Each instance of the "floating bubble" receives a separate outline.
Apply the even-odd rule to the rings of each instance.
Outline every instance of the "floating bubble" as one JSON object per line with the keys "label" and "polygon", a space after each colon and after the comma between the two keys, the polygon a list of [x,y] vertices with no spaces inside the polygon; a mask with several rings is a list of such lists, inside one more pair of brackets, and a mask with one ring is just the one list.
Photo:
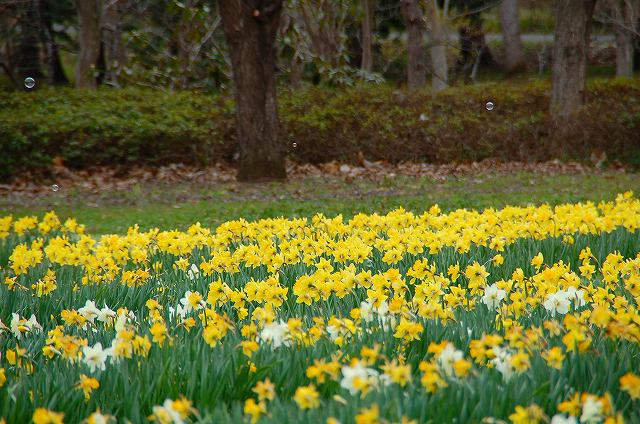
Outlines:
{"label": "floating bubble", "polygon": [[488,102],[487,102],[485,106],[488,111],[492,111],[494,108],[494,103],[490,101]]}
{"label": "floating bubble", "polygon": [[31,77],[27,77],[24,81],[24,84],[27,89],[32,89],[36,84],[36,83],[35,79]]}
{"label": "floating bubble", "polygon": [[421,115],[420,113],[419,120],[422,121],[426,121],[430,118],[425,114],[423,112]]}
{"label": "floating bubble", "polygon": [[293,144],[292,142],[292,147],[295,148],[297,147],[297,143],[295,141]]}
{"label": "floating bubble", "polygon": [[55,184],[51,186],[52,191],[56,192],[59,191],[60,187],[56,184]]}

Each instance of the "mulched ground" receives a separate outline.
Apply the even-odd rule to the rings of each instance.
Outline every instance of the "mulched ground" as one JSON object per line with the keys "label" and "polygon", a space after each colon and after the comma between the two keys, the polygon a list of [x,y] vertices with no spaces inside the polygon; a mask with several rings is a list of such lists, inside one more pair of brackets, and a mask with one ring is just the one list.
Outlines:
{"label": "mulched ground", "polygon": [[[187,183],[209,186],[217,184],[235,182],[235,169],[225,164],[219,164],[211,167],[200,168],[178,164],[159,167],[137,167],[122,169],[103,167],[86,170],[74,171],[60,165],[51,169],[52,177],[47,179],[36,179],[29,175],[25,175],[7,184],[0,184],[0,197],[19,195],[26,198],[35,198],[49,194],[53,191],[100,194],[106,192],[127,190],[137,185],[148,183],[162,183],[166,184]],[[558,160],[539,163],[505,162],[486,160],[480,162],[437,165],[422,163],[409,163],[393,164],[363,160],[359,165],[331,162],[319,165],[289,163],[287,167],[289,180],[299,180],[311,177],[325,177],[329,179],[342,179],[348,183],[357,179],[376,181],[399,176],[431,178],[435,181],[443,181],[450,177],[464,177],[480,175],[507,175],[522,172],[538,173],[543,175],[597,173],[599,169],[575,162],[562,162]],[[625,172],[620,166],[617,170]]]}

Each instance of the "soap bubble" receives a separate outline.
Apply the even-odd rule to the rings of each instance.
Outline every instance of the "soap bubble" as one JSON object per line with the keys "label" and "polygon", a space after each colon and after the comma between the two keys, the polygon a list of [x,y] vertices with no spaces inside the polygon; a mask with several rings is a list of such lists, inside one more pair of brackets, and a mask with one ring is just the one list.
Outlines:
{"label": "soap bubble", "polygon": [[27,89],[32,89],[34,86],[35,88],[36,83],[35,79],[31,78],[32,77],[28,77],[24,79],[24,84]]}
{"label": "soap bubble", "polygon": [[485,106],[488,111],[492,111],[494,108],[494,103],[490,101],[488,102],[487,102]]}
{"label": "soap bubble", "polygon": [[51,186],[52,191],[56,192],[59,191],[60,187],[56,184],[55,184]]}

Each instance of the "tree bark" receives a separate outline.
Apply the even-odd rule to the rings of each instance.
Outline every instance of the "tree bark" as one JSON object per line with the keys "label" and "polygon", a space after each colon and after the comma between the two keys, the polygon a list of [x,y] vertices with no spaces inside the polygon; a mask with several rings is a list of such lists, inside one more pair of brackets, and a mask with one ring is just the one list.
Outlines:
{"label": "tree bark", "polygon": [[556,0],[556,21],[555,40],[553,50],[551,109],[552,116],[558,121],[568,118],[572,115],[583,105],[585,98],[586,69],[589,40],[589,33],[591,20],[596,0]]}
{"label": "tree bark", "polygon": [[633,78],[633,52],[634,54],[633,36],[627,32],[622,30],[616,30],[616,76],[618,77]]}
{"label": "tree bark", "polygon": [[302,84],[304,73],[304,67],[305,65],[303,61],[299,56],[294,53],[290,63],[290,70],[289,81],[290,85],[294,88],[299,88]]}
{"label": "tree bark", "polygon": [[55,40],[55,32],[54,34],[50,8],[52,0],[40,0],[40,11],[42,26],[42,40],[46,48],[47,70],[47,81],[49,85],[57,86],[68,85],[69,81],[64,71],[60,57],[58,45]]}
{"label": "tree bark", "polygon": [[106,71],[105,80],[106,84],[117,87],[120,85],[118,80],[120,72],[126,61],[126,58],[122,36],[121,10],[122,6],[122,0],[109,0],[104,9],[103,14],[102,31],[103,35],[104,51],[106,58]]}
{"label": "tree bark", "polygon": [[78,36],[79,42],[79,50],[76,69],[76,88],[96,89],[97,85],[97,80],[95,74],[96,67],[100,52],[101,42],[100,19],[100,0],[76,0],[80,27]]}
{"label": "tree bark", "polygon": [[188,11],[192,9],[196,6],[196,2],[193,0],[187,0],[182,2],[184,6],[184,10],[181,16],[176,33],[177,38],[178,56],[178,60],[180,68],[180,76],[178,80],[178,86],[182,89],[187,89],[190,83],[192,51],[192,40],[193,22]]}
{"label": "tree bark", "polygon": [[489,67],[495,64],[492,52],[486,42],[485,34],[482,25],[482,19],[479,11],[468,15],[468,21],[458,28],[460,43],[460,56],[456,65],[456,71],[463,74],[472,68],[471,80],[475,80],[475,74],[480,66]]}
{"label": "tree bark", "polygon": [[345,47],[342,37],[345,31],[347,11],[343,3],[328,1],[307,0],[298,2],[298,8],[300,21],[302,22],[309,37],[314,54],[320,58],[332,68],[335,68],[341,65],[344,59],[343,54]]}
{"label": "tree bark", "polygon": [[616,76],[621,77],[632,78],[634,69],[634,38],[636,34],[637,24],[640,12],[640,0],[613,0],[613,4],[615,20],[614,24],[615,28],[616,50]]}
{"label": "tree bark", "polygon": [[432,66],[432,88],[434,92],[438,92],[448,87],[448,72],[447,53],[446,32],[443,27],[442,23],[442,19],[438,12],[437,5],[437,0],[425,0],[425,12],[427,20],[427,31],[429,36],[430,48],[430,55]]}
{"label": "tree bark", "polygon": [[236,124],[239,152],[239,168],[237,176],[238,181],[257,181],[282,180],[286,178],[286,173],[280,125],[277,108],[275,71],[276,65],[276,38],[283,0],[220,0],[219,6],[224,32],[229,48],[232,64],[236,106]]}
{"label": "tree bark", "polygon": [[362,55],[361,70],[368,72],[373,72],[373,54],[372,50],[373,40],[373,30],[374,22],[375,0],[362,0],[362,5],[364,13],[362,24]]}
{"label": "tree bark", "polygon": [[19,20],[20,32],[20,36],[17,44],[16,55],[14,60],[16,72],[16,78],[20,84],[26,77],[31,77],[37,80],[43,76],[40,60],[40,48],[41,20],[39,17],[39,7],[36,0],[24,1],[20,6],[22,8]]}
{"label": "tree bark", "polygon": [[526,66],[523,50],[523,45],[520,36],[518,9],[518,0],[502,0],[499,12],[505,50],[505,62],[504,64],[507,74],[513,74],[525,70]]}
{"label": "tree bark", "polygon": [[408,86],[411,90],[425,85],[426,76],[425,75],[425,55],[423,45],[423,40],[425,27],[423,17],[423,13],[418,3],[418,0],[401,0],[402,13],[407,31],[407,42],[408,64],[407,68]]}

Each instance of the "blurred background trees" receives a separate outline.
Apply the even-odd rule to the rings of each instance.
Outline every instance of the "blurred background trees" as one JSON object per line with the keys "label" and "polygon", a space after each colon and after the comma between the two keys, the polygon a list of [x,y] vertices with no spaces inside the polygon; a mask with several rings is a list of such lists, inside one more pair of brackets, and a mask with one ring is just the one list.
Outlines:
{"label": "blurred background trees", "polygon": [[[435,92],[451,84],[457,85],[478,80],[498,79],[527,71],[549,70],[550,61],[540,66],[553,53],[552,37],[558,12],[564,20],[572,17],[555,8],[571,2],[519,0],[284,0],[277,36],[276,76],[283,86],[297,87],[301,84],[352,85],[360,81],[415,86],[421,86],[431,79]],[[3,86],[21,87],[26,75],[51,85],[74,84],[78,87],[91,88],[101,85],[116,87],[135,85],[164,89],[195,89],[215,92],[225,89],[231,81],[231,61],[222,26],[218,0],[0,0],[0,57]],[[598,0],[588,18],[593,34],[612,35],[611,54],[616,75],[631,77],[639,47],[638,28],[640,0]],[[561,36],[570,30],[561,23],[556,35]]]}
{"label": "blurred background trees", "polygon": [[[235,91],[238,133],[240,161],[256,168],[249,152],[259,152],[257,158],[271,157],[262,167],[283,176],[282,157],[277,148],[279,136],[276,89],[297,90],[306,85],[333,88],[373,83],[437,92],[449,87],[488,81],[551,76],[552,83],[549,110],[559,121],[573,115],[583,104],[588,65],[595,74],[631,78],[638,67],[640,0],[197,0],[0,0],[0,90],[24,89],[24,78],[32,77],[38,86],[74,86],[80,89],[146,87],[165,91],[194,90],[211,93]],[[242,19],[224,14],[231,6],[242,9]],[[272,21],[259,11],[279,10]],[[238,26],[255,30],[237,32]]]}

